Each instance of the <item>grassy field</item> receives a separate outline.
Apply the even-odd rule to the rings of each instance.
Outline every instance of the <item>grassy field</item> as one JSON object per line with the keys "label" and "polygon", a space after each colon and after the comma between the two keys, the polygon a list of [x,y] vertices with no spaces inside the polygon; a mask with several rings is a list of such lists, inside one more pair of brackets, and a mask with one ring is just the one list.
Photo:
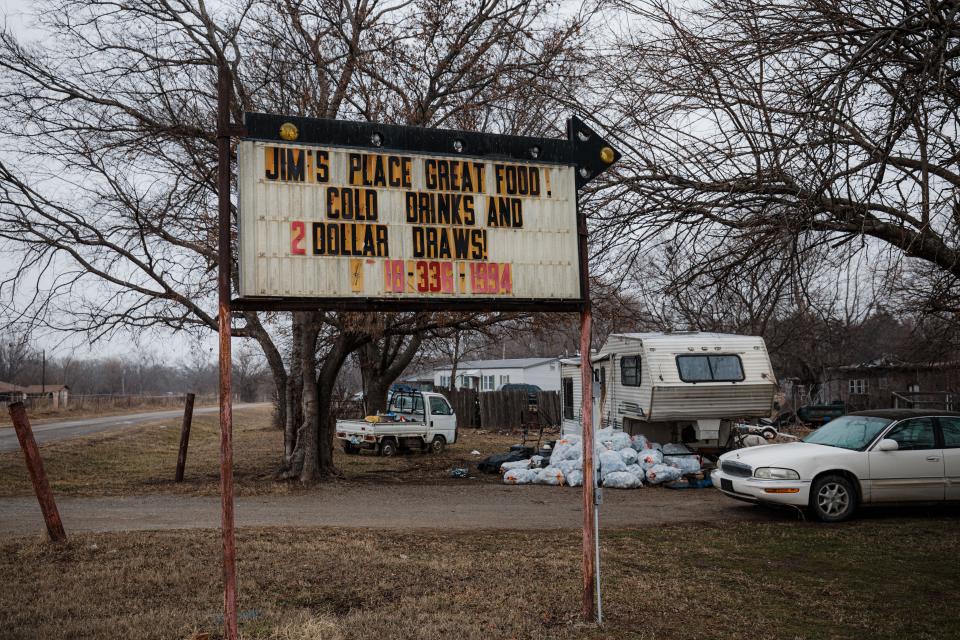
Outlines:
{"label": "grassy field", "polygon": [[[30,409],[30,416],[31,424],[37,425],[53,422],[75,420],[96,417],[110,416],[155,411],[183,411],[183,401],[179,399],[172,402],[164,400],[155,402],[140,401],[127,405],[95,408],[72,405],[67,409],[57,408]],[[4,409],[0,413],[0,428],[12,428],[12,424],[8,410]],[[216,401],[205,398],[195,403],[195,408],[216,406]]]}
{"label": "grassy field", "polygon": [[[42,445],[41,451],[52,488],[57,495],[133,495],[148,492],[170,492],[211,495],[219,493],[219,428],[217,415],[194,416],[184,483],[173,484],[180,434],[180,419],[175,419]],[[440,456],[418,453],[385,458],[367,453],[348,456],[337,448],[334,459],[344,482],[402,483],[407,482],[428,483],[459,482],[448,477],[451,467],[469,467],[474,471],[477,462],[490,453],[504,450],[520,439],[516,436],[465,429],[460,431],[459,441]],[[304,491],[298,482],[278,482],[273,478],[282,455],[282,433],[270,426],[270,410],[266,407],[235,412],[234,417],[235,476],[238,495],[250,495]],[[0,452],[0,496],[29,495],[32,491],[20,451]],[[496,481],[498,477],[482,474],[483,480]],[[475,448],[484,455],[470,455]]]}
{"label": "grassy field", "polygon": [[[839,526],[785,523],[671,527],[604,533],[602,558],[606,621],[603,630],[579,623],[579,536],[573,532],[532,532],[410,533],[361,530],[242,530],[239,534],[240,619],[242,637],[292,640],[355,638],[655,638],[659,639],[728,638],[772,639],[817,638],[927,639],[960,637],[960,576],[955,559],[960,533],[951,518],[866,520]],[[3,638],[189,638],[204,632],[219,638],[221,600],[217,532],[77,535],[59,549],[34,539],[0,543],[0,627]]]}

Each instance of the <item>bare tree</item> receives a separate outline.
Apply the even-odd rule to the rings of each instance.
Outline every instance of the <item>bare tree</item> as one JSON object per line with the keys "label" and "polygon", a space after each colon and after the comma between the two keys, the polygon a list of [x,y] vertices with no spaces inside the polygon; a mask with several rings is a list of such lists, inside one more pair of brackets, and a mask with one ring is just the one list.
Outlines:
{"label": "bare tree", "polygon": [[[161,326],[174,330],[215,331],[215,183],[214,80],[217,66],[227,64],[235,98],[233,118],[239,120],[243,111],[274,111],[308,116],[361,118],[429,126],[467,126],[488,131],[537,134],[547,132],[558,120],[540,91],[543,82],[559,82],[576,73],[588,9],[557,21],[546,15],[547,0],[487,0],[471,5],[445,0],[392,3],[327,0],[251,0],[209,8],[201,0],[160,3],[138,0],[119,5],[63,0],[49,3],[39,17],[52,45],[27,48],[8,32],[0,34],[0,132],[18,161],[0,165],[0,241],[18,260],[4,282],[8,291],[36,281],[52,283],[32,296],[22,314],[58,330],[85,330],[95,339],[119,330]],[[263,350],[281,401],[278,421],[285,429],[284,473],[309,482],[333,471],[328,424],[329,394],[346,355],[370,340],[354,333],[338,314],[295,314],[289,327],[266,325],[267,318],[248,312],[236,317],[233,336],[254,338]],[[427,319],[397,324],[401,333],[438,324]],[[278,339],[291,346],[291,355],[284,359]]]}
{"label": "bare tree", "polygon": [[23,370],[28,367],[32,361],[37,359],[36,354],[30,343],[30,333],[22,329],[18,331],[10,326],[4,333],[0,334],[0,381],[17,384],[21,383]]}
{"label": "bare tree", "polygon": [[679,5],[658,0],[627,2],[625,11],[644,32],[635,29],[618,38],[613,51],[602,59],[611,90],[598,97],[598,118],[613,130],[626,154],[604,192],[607,202],[619,202],[597,212],[596,228],[611,254],[628,262],[645,255],[654,242],[666,240],[696,257],[679,282],[692,282],[699,276],[718,278],[766,269],[799,270],[803,261],[844,270],[861,255],[874,265],[883,262],[894,272],[905,269],[936,284],[939,301],[954,299],[960,268],[960,217],[957,127],[960,98],[960,5],[954,1],[896,2],[793,0],[717,0]]}

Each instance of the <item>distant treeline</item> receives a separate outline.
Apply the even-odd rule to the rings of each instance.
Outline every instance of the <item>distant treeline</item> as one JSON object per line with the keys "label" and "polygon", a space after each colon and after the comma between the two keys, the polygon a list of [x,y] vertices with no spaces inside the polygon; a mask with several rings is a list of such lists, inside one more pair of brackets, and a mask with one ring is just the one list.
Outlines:
{"label": "distant treeline", "polygon": [[[0,381],[23,386],[42,384],[69,386],[72,394],[85,395],[95,394],[152,395],[195,393],[199,395],[216,393],[218,388],[218,370],[213,354],[206,362],[195,356],[192,362],[161,361],[154,353],[144,353],[138,358],[103,357],[83,358],[46,355],[45,372],[42,352],[23,344],[22,340],[4,339],[0,348]],[[244,400],[260,399],[269,395],[272,386],[268,373],[262,363],[239,359],[234,366],[234,391]]]}

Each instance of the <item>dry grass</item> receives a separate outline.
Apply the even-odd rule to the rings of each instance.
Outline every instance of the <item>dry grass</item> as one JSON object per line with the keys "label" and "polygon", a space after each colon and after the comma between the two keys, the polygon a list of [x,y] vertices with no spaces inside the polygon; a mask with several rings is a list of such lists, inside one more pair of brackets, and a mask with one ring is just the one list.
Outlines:
{"label": "dry grass", "polygon": [[[840,526],[787,523],[687,526],[604,533],[603,574],[607,623],[602,631],[579,623],[579,536],[573,532],[531,532],[409,533],[360,530],[242,530],[239,535],[239,557],[241,634],[247,639],[458,638],[741,638],[762,639],[825,638],[927,639],[960,637],[960,579],[955,560],[960,534],[951,518],[860,521]],[[219,540],[215,531],[78,535],[60,549],[37,541],[23,540],[0,544],[0,627],[3,638],[186,638],[203,633],[220,634]]]}
{"label": "dry grass", "polygon": [[[219,492],[219,426],[216,414],[194,416],[184,483],[173,484],[180,434],[180,418],[42,445],[41,454],[54,492],[59,495],[93,496],[142,494],[146,492],[171,492],[214,496]],[[430,483],[458,482],[448,477],[451,467],[475,467],[482,457],[492,452],[505,450],[520,437],[463,429],[457,442],[441,455],[410,453],[387,459],[368,453],[349,456],[337,448],[334,459],[345,482],[401,483],[405,482]],[[282,455],[282,433],[270,426],[270,409],[255,408],[234,412],[235,479],[239,496],[304,491],[298,482],[278,482],[273,478]],[[32,491],[20,451],[0,452],[0,496],[29,495]],[[483,452],[482,456],[470,455],[475,448]],[[484,475],[485,480],[496,481],[498,477]]]}

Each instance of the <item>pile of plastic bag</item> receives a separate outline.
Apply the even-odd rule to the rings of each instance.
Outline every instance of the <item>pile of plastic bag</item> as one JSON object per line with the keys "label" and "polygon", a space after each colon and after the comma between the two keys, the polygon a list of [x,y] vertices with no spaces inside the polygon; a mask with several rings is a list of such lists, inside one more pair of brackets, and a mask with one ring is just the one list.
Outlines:
{"label": "pile of plastic bag", "polygon": [[[602,487],[632,489],[674,481],[685,475],[697,473],[701,468],[700,458],[684,446],[677,444],[662,445],[650,442],[643,434],[631,437],[625,432],[611,428],[597,430],[595,437],[594,461],[597,466]],[[563,437],[554,444],[548,461],[532,459],[504,462],[500,468],[505,484],[535,484],[583,486],[583,444],[580,436],[572,434]]]}

